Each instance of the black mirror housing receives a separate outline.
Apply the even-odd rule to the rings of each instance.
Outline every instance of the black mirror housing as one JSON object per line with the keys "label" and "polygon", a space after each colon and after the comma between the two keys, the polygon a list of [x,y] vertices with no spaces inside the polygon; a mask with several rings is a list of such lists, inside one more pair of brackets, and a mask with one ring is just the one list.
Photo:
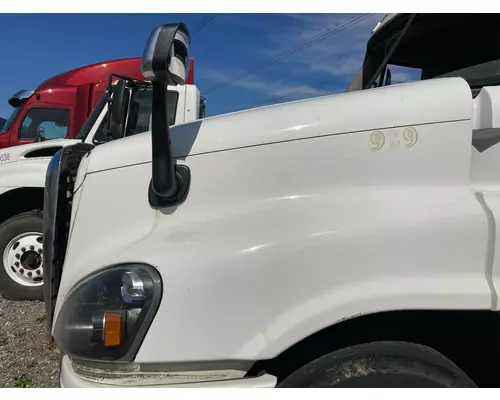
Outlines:
{"label": "black mirror housing", "polygon": [[119,80],[112,88],[113,93],[111,111],[112,121],[119,121],[123,118],[124,100],[125,100],[126,84],[125,80]]}
{"label": "black mirror housing", "polygon": [[144,76],[148,79],[154,82],[160,82],[166,85],[184,85],[186,80],[189,66],[189,58],[190,36],[187,26],[183,23],[175,23],[171,24],[167,24],[157,27],[151,34],[146,44],[141,67]]}

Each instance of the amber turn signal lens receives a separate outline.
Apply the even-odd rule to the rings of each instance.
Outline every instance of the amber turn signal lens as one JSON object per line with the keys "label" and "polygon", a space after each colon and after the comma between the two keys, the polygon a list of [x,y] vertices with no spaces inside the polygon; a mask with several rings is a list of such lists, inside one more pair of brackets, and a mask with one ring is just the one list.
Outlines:
{"label": "amber turn signal lens", "polygon": [[107,312],[105,313],[104,332],[104,344],[106,347],[119,346],[121,343],[122,316],[123,314]]}

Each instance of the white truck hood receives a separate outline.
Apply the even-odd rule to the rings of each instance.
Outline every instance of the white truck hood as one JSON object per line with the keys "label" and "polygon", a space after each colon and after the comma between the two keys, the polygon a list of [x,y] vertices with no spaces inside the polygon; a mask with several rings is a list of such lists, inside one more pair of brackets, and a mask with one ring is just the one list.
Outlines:
{"label": "white truck hood", "polygon": [[[298,140],[321,136],[352,133],[363,131],[471,119],[473,115],[473,103],[470,89],[466,81],[460,78],[443,78],[338,94],[248,110],[222,115],[175,126],[171,128],[171,139],[174,157],[181,158],[200,154],[268,144],[284,141]],[[99,146],[92,150],[87,171],[89,173],[115,168],[151,162],[151,132],[133,136]]]}
{"label": "white truck hood", "polygon": [[19,161],[28,160],[35,158],[51,158],[60,148],[72,145],[82,141],[77,139],[54,139],[41,142],[33,143],[5,148],[0,150],[0,165]]}

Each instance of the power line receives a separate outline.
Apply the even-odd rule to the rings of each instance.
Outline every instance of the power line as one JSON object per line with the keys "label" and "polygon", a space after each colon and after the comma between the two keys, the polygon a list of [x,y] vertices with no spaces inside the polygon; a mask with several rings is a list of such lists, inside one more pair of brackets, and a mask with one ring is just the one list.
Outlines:
{"label": "power line", "polygon": [[205,15],[193,25],[190,29],[191,34],[194,34],[206,25],[207,22],[213,14],[208,14],[206,15]]}
{"label": "power line", "polygon": [[319,34],[316,35],[303,42],[288,49],[241,73],[234,76],[227,81],[221,83],[204,91],[203,94],[206,94],[217,89],[233,82],[241,79],[253,73],[268,67],[306,48],[338,33],[356,24],[369,17],[372,14],[363,15],[357,14],[357,15],[347,20],[336,26],[327,29]]}
{"label": "power line", "polygon": [[371,16],[373,14],[356,14],[355,16],[335,26],[331,27],[320,33],[284,51],[283,51],[261,63],[254,66],[234,76],[226,81],[209,88],[203,92],[204,95],[245,77],[251,74],[266,68],[319,42],[343,31],[357,24]]}
{"label": "power line", "polygon": [[220,14],[216,13],[214,14],[209,14],[201,18],[190,30],[191,36],[193,36],[197,33],[201,31],[203,29],[215,18]]}

